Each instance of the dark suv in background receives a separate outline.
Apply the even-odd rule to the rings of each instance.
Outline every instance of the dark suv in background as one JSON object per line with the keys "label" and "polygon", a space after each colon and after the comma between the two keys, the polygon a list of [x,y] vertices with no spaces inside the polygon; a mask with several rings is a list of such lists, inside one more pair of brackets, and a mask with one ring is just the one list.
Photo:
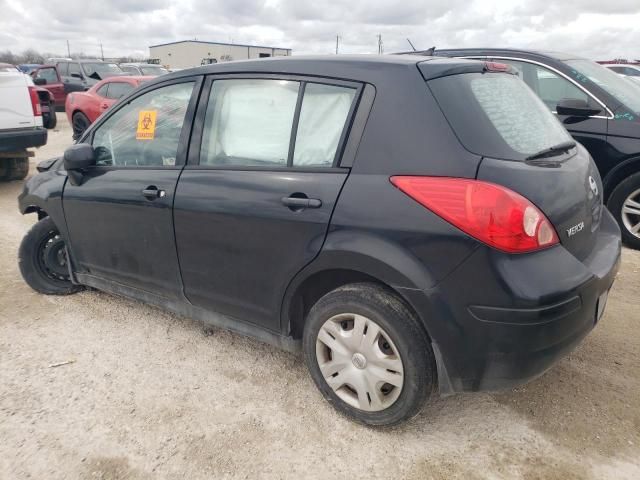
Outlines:
{"label": "dark suv in background", "polygon": [[38,213],[39,220],[23,239],[19,254],[21,271],[28,285],[45,294],[70,294],[86,286],[121,294],[288,348],[302,348],[312,377],[327,401],[352,418],[371,425],[395,424],[416,414],[431,394],[504,388],[538,376],[578,344],[601,317],[620,261],[620,230],[602,203],[601,179],[586,149],[576,142],[507,65],[456,59],[403,56],[341,56],[295,57],[217,64],[161,76],[133,91],[104,113],[60,159],[41,163],[18,200],[21,213]]}
{"label": "dark suv in background", "polygon": [[479,48],[475,49],[447,49],[429,50],[432,54],[440,56],[457,57],[507,63],[516,69],[520,76],[564,125],[576,140],[585,146],[593,158],[603,179],[604,201],[620,225],[624,242],[633,248],[640,249],[640,85],[630,81],[594,62],[574,55],[554,52],[540,52],[520,50]]}
{"label": "dark suv in background", "polygon": [[79,86],[82,90],[86,90],[101,80],[113,76],[126,74],[116,63],[110,63],[99,60],[81,59],[82,60],[60,61],[56,63],[59,74],[64,84],[69,84],[74,88],[70,91],[77,91]]}

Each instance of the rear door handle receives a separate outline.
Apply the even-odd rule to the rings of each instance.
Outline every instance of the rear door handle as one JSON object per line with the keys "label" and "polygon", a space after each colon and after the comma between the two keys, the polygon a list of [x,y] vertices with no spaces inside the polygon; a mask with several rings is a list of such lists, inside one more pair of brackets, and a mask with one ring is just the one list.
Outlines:
{"label": "rear door handle", "polygon": [[142,190],[142,195],[146,198],[152,200],[159,198],[165,197],[166,193],[165,190],[159,189],[156,186],[152,185]]}
{"label": "rear door handle", "polygon": [[320,208],[322,205],[322,201],[319,199],[311,198],[289,197],[283,197],[281,200],[283,204],[293,210],[300,210],[308,208]]}

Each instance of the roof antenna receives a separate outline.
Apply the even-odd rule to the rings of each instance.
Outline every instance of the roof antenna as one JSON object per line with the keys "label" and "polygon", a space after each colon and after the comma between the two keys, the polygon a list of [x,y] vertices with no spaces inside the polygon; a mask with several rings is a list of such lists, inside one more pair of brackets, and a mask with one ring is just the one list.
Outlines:
{"label": "roof antenna", "polygon": [[413,44],[410,40],[409,38],[406,39],[407,41],[410,45],[414,52],[418,51],[417,50]]}
{"label": "roof antenna", "polygon": [[428,49],[423,52],[423,55],[428,56],[434,56],[436,48],[437,47],[433,46],[432,47]]}

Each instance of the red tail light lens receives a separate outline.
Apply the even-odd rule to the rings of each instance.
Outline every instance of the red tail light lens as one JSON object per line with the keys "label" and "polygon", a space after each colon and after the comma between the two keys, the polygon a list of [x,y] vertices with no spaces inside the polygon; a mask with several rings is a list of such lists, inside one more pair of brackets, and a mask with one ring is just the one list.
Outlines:
{"label": "red tail light lens", "polygon": [[469,235],[486,244],[502,251],[510,253],[521,253],[535,251],[555,245],[559,240],[555,230],[544,214],[526,198],[500,185],[476,180],[444,177],[395,176],[391,178],[392,184],[416,201]]}
{"label": "red tail light lens", "polygon": [[42,114],[41,106],[37,91],[35,87],[31,86],[28,87],[29,90],[30,98],[32,106],[33,114],[35,116],[41,116]]}

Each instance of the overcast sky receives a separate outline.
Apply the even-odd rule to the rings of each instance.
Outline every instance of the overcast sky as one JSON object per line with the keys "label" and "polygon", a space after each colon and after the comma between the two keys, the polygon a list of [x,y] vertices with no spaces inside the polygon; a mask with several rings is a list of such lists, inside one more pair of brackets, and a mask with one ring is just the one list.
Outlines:
{"label": "overcast sky", "polygon": [[640,0],[432,0],[428,1],[348,0],[137,0],[0,0],[0,50],[21,51],[31,47],[43,52],[66,55],[66,39],[71,43],[71,51],[99,56],[101,42],[106,56],[148,56],[148,45],[187,39],[207,40],[292,48],[295,54],[310,53],[335,53],[335,35],[341,35],[340,53],[377,53],[377,34],[382,34],[385,53],[409,49],[408,38],[419,48],[440,47],[502,46],[560,50],[579,54],[593,59],[640,58]]}

